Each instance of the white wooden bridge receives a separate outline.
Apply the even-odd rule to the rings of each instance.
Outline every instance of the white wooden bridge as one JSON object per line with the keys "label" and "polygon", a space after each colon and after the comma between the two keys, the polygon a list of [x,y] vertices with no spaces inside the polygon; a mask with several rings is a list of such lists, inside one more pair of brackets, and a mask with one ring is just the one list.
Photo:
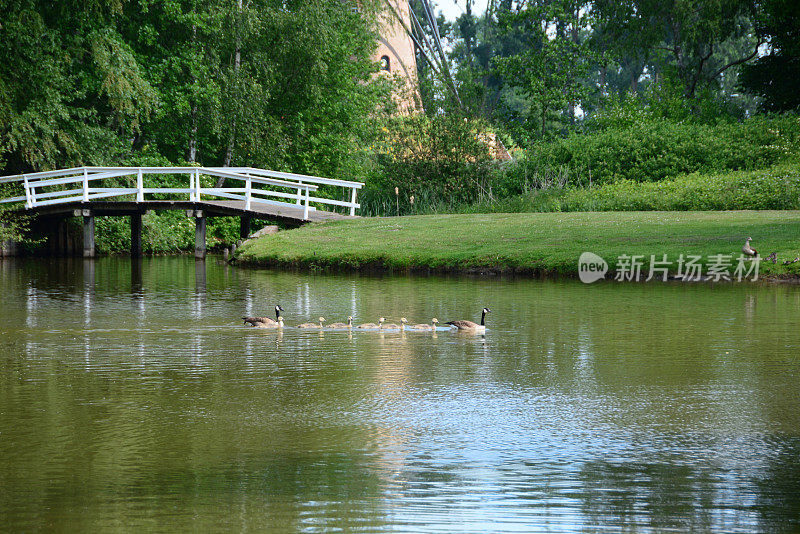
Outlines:
{"label": "white wooden bridge", "polygon": [[[196,257],[205,257],[206,216],[240,216],[242,237],[248,236],[251,218],[279,220],[295,224],[344,218],[349,215],[318,209],[321,204],[345,209],[352,218],[360,206],[357,202],[357,192],[364,183],[247,167],[76,167],[67,169],[22,174],[0,177],[0,187],[13,188],[12,196],[0,199],[0,203],[18,204],[18,210],[53,217],[82,216],[84,225],[84,257],[94,256],[94,216],[99,215],[131,216],[131,254],[141,255],[141,217],[147,210],[182,209],[196,220]],[[177,187],[165,187],[162,180],[165,175],[180,175],[184,182]],[[317,190],[322,186],[330,193],[339,192],[341,200],[318,195]],[[210,184],[221,179],[230,186],[220,188]]]}

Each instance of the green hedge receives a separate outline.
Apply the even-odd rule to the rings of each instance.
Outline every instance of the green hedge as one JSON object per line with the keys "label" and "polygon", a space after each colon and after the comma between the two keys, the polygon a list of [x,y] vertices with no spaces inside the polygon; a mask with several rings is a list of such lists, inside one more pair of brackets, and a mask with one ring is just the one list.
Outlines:
{"label": "green hedge", "polygon": [[765,169],[754,171],[736,171],[706,174],[695,173],[658,182],[641,183],[630,180],[622,180],[601,186],[585,187],[571,185],[539,190],[490,202],[455,206],[453,211],[465,213],[511,212],[606,211],[659,211],[770,210],[800,209],[800,163],[788,162]]}
{"label": "green hedge", "polygon": [[523,193],[527,181],[534,177],[561,169],[571,175],[570,183],[578,185],[605,184],[623,180],[642,182],[654,182],[695,172],[704,173],[733,170],[752,170],[771,166],[797,154],[800,146],[800,119],[795,114],[777,117],[757,117],[740,122],[712,125],[670,122],[665,120],[637,123],[623,129],[611,128],[588,134],[575,133],[561,140],[536,145],[529,150],[526,158],[509,167],[505,174],[502,185],[507,193]]}

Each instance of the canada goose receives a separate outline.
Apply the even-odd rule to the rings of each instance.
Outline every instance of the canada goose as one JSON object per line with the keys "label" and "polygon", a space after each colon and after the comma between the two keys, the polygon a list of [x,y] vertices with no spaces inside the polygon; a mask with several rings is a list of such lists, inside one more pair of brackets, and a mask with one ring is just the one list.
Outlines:
{"label": "canada goose", "polygon": [[745,255],[753,257],[757,257],[758,256],[758,252],[750,246],[750,241],[753,239],[750,237],[748,237],[745,244],[743,245],[742,250],[742,251]]}
{"label": "canada goose", "polygon": [[416,330],[435,330],[438,323],[439,322],[437,318],[433,318],[430,324],[418,324],[410,325],[407,329]]}
{"label": "canada goose", "polygon": [[447,324],[457,328],[460,331],[466,331],[470,332],[481,333],[485,332],[485,315],[492,310],[484,307],[482,311],[481,322],[479,325],[471,321],[465,320],[450,321],[445,324]]}
{"label": "canada goose", "polygon": [[275,306],[276,319],[274,320],[268,317],[243,317],[244,324],[250,324],[254,327],[265,328],[275,328],[283,326],[280,313],[284,309],[279,305]]}
{"label": "canada goose", "polygon": [[352,328],[352,316],[347,317],[349,318],[347,323],[343,323],[339,322],[330,324],[327,328],[341,329],[348,328]]}
{"label": "canada goose", "polygon": [[[401,329],[401,326],[395,323],[387,323],[382,326],[383,329],[393,330],[397,330]],[[401,322],[402,324],[402,320],[401,318]]]}
{"label": "canada goose", "polygon": [[378,324],[372,323],[368,323],[362,324],[357,326],[357,328],[362,329],[381,329],[385,320],[384,316],[379,318],[379,322]]}
{"label": "canada goose", "polygon": [[323,327],[323,323],[325,322],[325,318],[323,317],[319,317],[319,322],[317,323],[303,323],[297,326],[297,328],[314,329],[322,329]]}

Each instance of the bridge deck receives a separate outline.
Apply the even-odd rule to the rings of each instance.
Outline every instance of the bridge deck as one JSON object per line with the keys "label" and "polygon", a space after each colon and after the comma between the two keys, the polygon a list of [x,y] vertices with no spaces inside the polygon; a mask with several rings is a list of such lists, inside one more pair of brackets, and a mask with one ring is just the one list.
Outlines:
{"label": "bridge deck", "polygon": [[30,209],[21,208],[20,211],[48,216],[71,215],[76,210],[90,210],[95,215],[128,215],[139,214],[149,210],[202,210],[205,216],[247,216],[298,224],[305,222],[318,222],[351,218],[355,217],[327,211],[317,210],[309,211],[307,221],[303,220],[304,209],[302,205],[293,206],[288,204],[271,204],[252,202],[249,210],[245,209],[245,201],[227,201],[213,200],[196,202],[188,201],[156,200],[138,201],[108,201],[72,202],[42,206],[36,206]]}

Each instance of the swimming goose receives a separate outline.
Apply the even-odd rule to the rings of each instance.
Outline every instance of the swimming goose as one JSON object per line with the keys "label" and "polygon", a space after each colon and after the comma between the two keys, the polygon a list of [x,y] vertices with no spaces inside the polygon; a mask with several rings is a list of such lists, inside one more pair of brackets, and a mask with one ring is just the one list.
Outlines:
{"label": "swimming goose", "polygon": [[437,318],[433,318],[431,324],[425,324],[423,323],[419,324],[415,324],[408,327],[408,329],[415,330],[435,330],[438,323],[439,322]]}
{"label": "swimming goose", "polygon": [[378,324],[372,323],[368,323],[362,324],[357,326],[357,328],[362,329],[381,329],[385,320],[384,316],[379,318],[379,322]]}
{"label": "swimming goose", "polygon": [[317,323],[303,323],[297,326],[297,328],[314,329],[322,329],[323,327],[323,323],[325,322],[325,318],[323,317],[319,317],[319,322]]}
{"label": "swimming goose", "polygon": [[743,245],[742,250],[743,254],[747,255],[748,256],[754,257],[758,256],[758,252],[750,246],[750,243],[752,239],[751,237],[748,237],[745,244]]}
{"label": "swimming goose", "polygon": [[341,329],[348,328],[352,328],[352,316],[347,317],[349,318],[347,323],[343,323],[339,322],[330,324],[327,328]]}
{"label": "swimming goose", "polygon": [[243,317],[244,324],[250,324],[254,327],[265,328],[277,328],[283,326],[282,318],[280,313],[284,309],[279,305],[275,305],[276,321],[268,317]]}
{"label": "swimming goose", "polygon": [[[384,329],[388,329],[395,330],[401,329],[401,326],[395,323],[386,323],[388,324],[384,324],[382,328]],[[402,324],[402,319],[401,322]]]}
{"label": "swimming goose", "polygon": [[445,324],[455,327],[460,331],[464,331],[472,333],[481,333],[485,332],[485,315],[492,310],[484,307],[482,311],[481,323],[477,324],[471,321],[465,320],[450,321]]}

